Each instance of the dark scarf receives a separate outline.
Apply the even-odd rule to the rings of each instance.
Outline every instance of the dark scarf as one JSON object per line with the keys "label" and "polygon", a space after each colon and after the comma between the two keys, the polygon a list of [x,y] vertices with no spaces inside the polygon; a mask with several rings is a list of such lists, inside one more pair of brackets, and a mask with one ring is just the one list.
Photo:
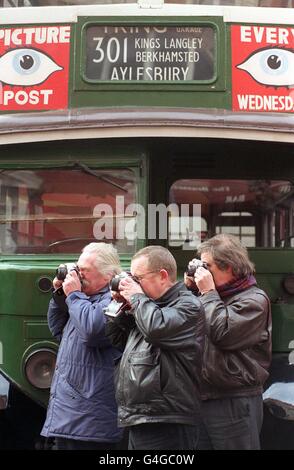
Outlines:
{"label": "dark scarf", "polygon": [[245,290],[252,286],[256,285],[257,283],[255,277],[252,275],[248,275],[248,276],[241,278],[236,279],[230,282],[224,284],[218,287],[217,290],[221,298],[223,298],[236,294]]}

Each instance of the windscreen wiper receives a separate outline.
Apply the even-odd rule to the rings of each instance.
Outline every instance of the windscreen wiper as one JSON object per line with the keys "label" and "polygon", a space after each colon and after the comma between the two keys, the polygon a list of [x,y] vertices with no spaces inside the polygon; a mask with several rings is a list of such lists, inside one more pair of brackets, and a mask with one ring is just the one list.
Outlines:
{"label": "windscreen wiper", "polygon": [[103,175],[99,174],[94,170],[90,169],[88,166],[83,163],[79,162],[75,162],[75,165],[73,166],[76,166],[86,173],[91,175],[123,191],[127,193],[129,191],[128,190],[124,188],[124,187],[113,181],[109,178]]}

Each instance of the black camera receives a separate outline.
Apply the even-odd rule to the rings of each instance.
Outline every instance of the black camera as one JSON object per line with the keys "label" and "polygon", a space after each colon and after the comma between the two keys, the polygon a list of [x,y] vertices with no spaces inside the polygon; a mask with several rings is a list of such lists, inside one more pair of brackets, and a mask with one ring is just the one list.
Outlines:
{"label": "black camera", "polygon": [[79,278],[80,278],[78,266],[74,263],[69,263],[65,264],[60,264],[56,270],[56,278],[61,281],[64,281],[66,276],[70,271],[74,271],[78,274]]}
{"label": "black camera", "polygon": [[129,277],[133,278],[131,273],[127,271],[123,271],[120,273],[113,277],[110,283],[110,290],[116,292],[115,299],[111,301],[107,308],[104,311],[105,315],[109,317],[117,317],[120,313],[124,313],[131,308],[130,307],[129,303],[119,294],[120,290],[120,283],[122,279]]}
{"label": "black camera", "polygon": [[199,259],[194,258],[189,262],[185,272],[187,276],[192,277],[194,277],[195,273],[196,272],[198,268],[202,267],[206,269],[208,269],[207,264]]}
{"label": "black camera", "polygon": [[[82,287],[83,283],[81,279],[78,266],[74,263],[67,263],[65,264],[60,264],[56,270],[56,277],[58,280],[63,282],[65,279],[67,274],[71,271],[75,271],[77,274],[79,278]],[[62,286],[59,287],[53,291],[53,295],[56,301],[59,297],[64,297],[64,292]]]}
{"label": "black camera", "polygon": [[120,289],[119,286],[121,280],[127,277],[132,277],[131,273],[129,272],[122,271],[121,273],[113,277],[110,283],[110,288],[112,291],[119,292]]}

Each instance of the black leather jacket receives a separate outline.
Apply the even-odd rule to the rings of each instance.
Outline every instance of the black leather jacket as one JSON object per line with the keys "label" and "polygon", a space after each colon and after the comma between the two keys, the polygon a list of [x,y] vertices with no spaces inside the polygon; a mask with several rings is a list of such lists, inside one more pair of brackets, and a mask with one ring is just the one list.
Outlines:
{"label": "black leather jacket", "polygon": [[123,314],[107,323],[107,333],[114,345],[124,351],[118,372],[116,397],[119,409],[119,426],[130,426],[143,423],[160,422],[170,423],[197,424],[199,419],[199,386],[205,330],[205,322],[204,311],[199,300],[181,283],[177,283],[160,298],[154,301],[143,294],[135,294],[132,299],[132,315]]}
{"label": "black leather jacket", "polygon": [[271,335],[272,325],[271,320],[270,301],[265,293],[255,285],[241,292],[226,298],[224,302],[216,290],[210,292],[200,297],[205,310],[207,330],[203,360],[201,395],[202,399],[212,399],[239,396],[250,396],[261,394],[263,390],[263,385],[268,376],[268,371],[271,360]]}

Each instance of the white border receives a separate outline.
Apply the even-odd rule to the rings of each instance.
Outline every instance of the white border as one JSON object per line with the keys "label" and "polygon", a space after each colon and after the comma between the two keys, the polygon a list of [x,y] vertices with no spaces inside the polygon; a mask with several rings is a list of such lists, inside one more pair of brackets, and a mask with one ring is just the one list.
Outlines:
{"label": "white border", "polygon": [[33,23],[38,24],[47,23],[51,24],[58,23],[76,23],[79,16],[120,16],[125,17],[130,16],[153,17],[168,16],[172,17],[187,16],[218,16],[223,17],[224,22],[241,23],[274,24],[287,24],[294,25],[294,9],[287,8],[272,8],[225,6],[197,5],[183,4],[168,4],[158,5],[154,8],[143,8],[137,3],[131,4],[82,5],[67,6],[6,8],[0,8],[0,25]]}

